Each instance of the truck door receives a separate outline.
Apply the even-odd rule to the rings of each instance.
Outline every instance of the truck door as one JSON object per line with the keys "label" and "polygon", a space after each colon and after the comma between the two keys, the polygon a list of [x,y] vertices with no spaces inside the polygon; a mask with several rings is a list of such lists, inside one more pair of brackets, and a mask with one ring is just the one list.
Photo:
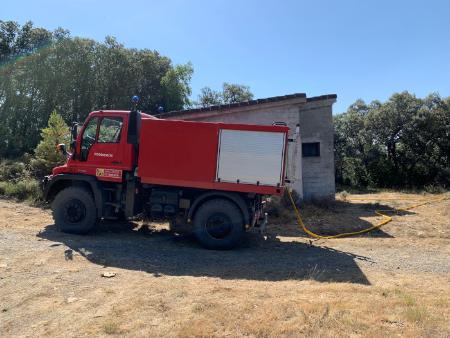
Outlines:
{"label": "truck door", "polygon": [[123,124],[123,117],[109,117],[95,117],[90,120],[83,133],[81,141],[81,149],[80,160],[86,162],[82,165],[88,169],[88,173],[95,174],[99,180],[115,181],[122,181],[122,172],[125,168],[123,163],[124,149],[122,143],[126,142],[126,137],[122,134]]}

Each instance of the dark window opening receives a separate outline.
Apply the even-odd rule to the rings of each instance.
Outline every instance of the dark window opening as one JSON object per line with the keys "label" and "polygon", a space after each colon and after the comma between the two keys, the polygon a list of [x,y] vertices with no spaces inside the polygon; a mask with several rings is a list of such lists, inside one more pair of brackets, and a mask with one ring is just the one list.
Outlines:
{"label": "dark window opening", "polygon": [[310,143],[302,143],[302,157],[316,157],[320,156],[320,142],[314,142]]}

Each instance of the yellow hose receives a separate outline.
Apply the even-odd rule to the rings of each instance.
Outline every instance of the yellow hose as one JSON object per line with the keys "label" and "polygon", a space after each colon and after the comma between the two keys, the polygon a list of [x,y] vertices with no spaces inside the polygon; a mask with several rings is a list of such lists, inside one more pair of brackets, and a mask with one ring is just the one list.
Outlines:
{"label": "yellow hose", "polygon": [[406,211],[428,204],[435,202],[442,201],[447,199],[447,197],[443,197],[436,199],[425,201],[405,208],[389,210],[375,210],[376,214],[383,217],[383,220],[379,223],[368,228],[361,230],[353,232],[347,232],[335,235],[320,235],[313,232],[306,227],[302,219],[299,211],[293,199],[290,189],[287,189],[289,198],[295,212],[298,224],[302,229],[306,233],[312,237],[319,239],[330,239],[351,236],[369,232],[373,230],[381,228],[384,225],[392,221],[392,217],[383,213],[384,212],[391,212]]}

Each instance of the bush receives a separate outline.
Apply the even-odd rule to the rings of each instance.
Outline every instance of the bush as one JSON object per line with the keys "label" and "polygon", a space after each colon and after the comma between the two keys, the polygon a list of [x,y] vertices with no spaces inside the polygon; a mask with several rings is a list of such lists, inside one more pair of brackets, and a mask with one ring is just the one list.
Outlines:
{"label": "bush", "polygon": [[57,151],[56,146],[61,143],[68,145],[69,139],[69,128],[60,115],[53,111],[50,116],[47,127],[43,129],[41,133],[42,139],[35,151],[35,158],[31,160],[31,165],[32,171],[35,177],[41,178],[46,175],[51,173],[51,170],[56,166],[60,165],[65,162],[64,156]]}
{"label": "bush", "polygon": [[19,200],[24,200],[26,199],[34,202],[40,199],[41,195],[41,190],[39,184],[37,180],[32,178],[24,178],[17,181],[0,182],[0,195],[15,198]]}
{"label": "bush", "polygon": [[39,179],[50,172],[53,167],[63,163],[66,159],[56,150],[56,145],[60,143],[68,142],[69,138],[69,129],[61,117],[54,111],[50,117],[47,128],[42,129],[42,140],[36,149],[34,158],[25,153],[20,159],[12,160],[2,160],[0,163],[0,195],[13,198],[20,200],[28,200],[34,202],[38,201],[41,197],[41,190],[39,184]]}
{"label": "bush", "polygon": [[[288,192],[286,189],[280,201],[282,206],[285,208],[291,209],[292,208],[292,204],[288,194]],[[292,190],[291,195],[294,202],[297,206],[299,206],[301,201],[300,196],[295,190]]]}
{"label": "bush", "polygon": [[342,191],[338,193],[338,198],[343,201],[346,202],[347,200],[348,195],[349,197],[349,193],[345,190]]}
{"label": "bush", "polygon": [[[295,219],[295,215],[293,211],[291,202],[288,195],[287,191],[285,191],[284,195],[280,197],[278,196],[273,196],[269,199],[265,210],[271,218],[275,218],[279,221],[283,223],[292,221]],[[293,190],[291,194],[294,201],[297,206],[299,206],[301,201],[299,194],[294,190]]]}
{"label": "bush", "polygon": [[434,185],[430,184],[431,185],[427,185],[424,187],[424,191],[428,193],[435,194],[441,194],[446,192],[446,190],[442,187],[438,185]]}
{"label": "bush", "polygon": [[24,176],[26,169],[26,165],[22,162],[16,162],[8,160],[3,160],[0,164],[0,181],[6,181],[15,180],[19,179]]}

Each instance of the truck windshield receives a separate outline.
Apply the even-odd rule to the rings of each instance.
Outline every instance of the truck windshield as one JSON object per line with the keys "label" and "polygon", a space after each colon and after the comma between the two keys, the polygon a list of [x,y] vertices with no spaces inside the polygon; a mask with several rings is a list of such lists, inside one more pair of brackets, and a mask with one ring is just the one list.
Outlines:
{"label": "truck windshield", "polygon": [[96,134],[97,130],[98,118],[94,116],[88,123],[83,133],[81,147],[81,158],[82,160],[86,160],[89,152],[89,150],[96,140]]}

